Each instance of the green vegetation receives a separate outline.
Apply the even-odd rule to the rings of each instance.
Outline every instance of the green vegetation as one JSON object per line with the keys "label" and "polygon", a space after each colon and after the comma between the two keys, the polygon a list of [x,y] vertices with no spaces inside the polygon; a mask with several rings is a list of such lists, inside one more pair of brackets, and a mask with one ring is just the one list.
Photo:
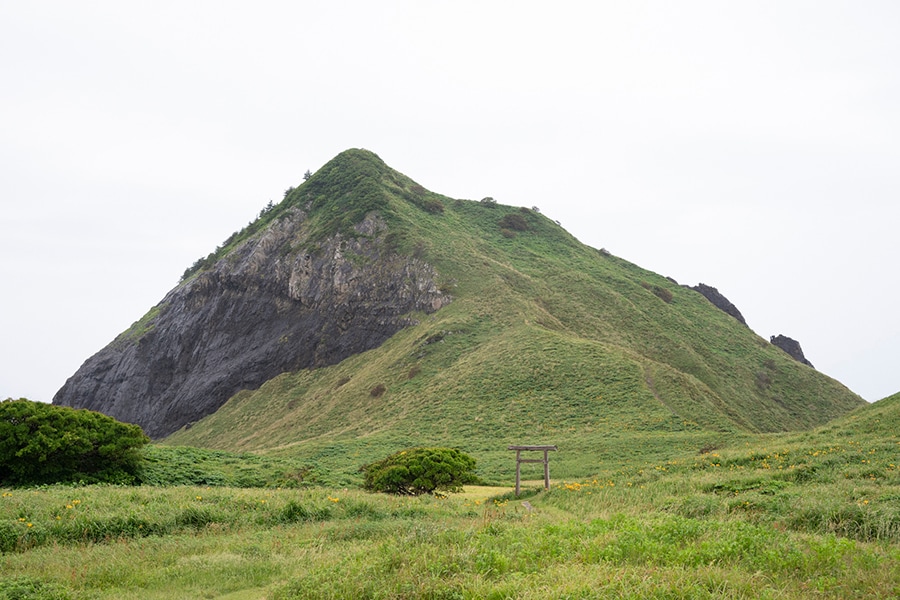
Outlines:
{"label": "green vegetation", "polygon": [[[436,313],[409,315],[414,324],[375,349],[328,367],[282,374],[256,390],[240,392],[214,414],[171,436],[165,443],[244,452],[262,452],[311,464],[326,480],[337,485],[360,485],[359,466],[413,446],[461,447],[478,461],[478,475],[488,482],[502,481],[508,460],[507,445],[547,443],[567,449],[564,457],[585,456],[584,462],[561,457],[553,469],[564,478],[586,477],[625,447],[635,465],[662,457],[672,450],[693,452],[726,436],[808,429],[857,408],[864,402],[835,381],[799,363],[714,306],[700,294],[607,253],[586,247],[538,211],[501,205],[488,198],[481,201],[454,200],[430,192],[364,150],[345,151],[293,190],[261,219],[279,219],[297,210],[307,211],[305,237],[285,252],[314,252],[324,235],[361,236],[354,226],[375,210],[389,229],[379,234],[387,248],[432,263],[439,273],[438,286],[454,298]],[[376,260],[367,256],[353,256],[354,261]]]}
{"label": "green vegetation", "polygon": [[524,217],[520,214],[514,213],[508,213],[499,221],[499,225],[503,228],[515,231],[523,232],[528,230],[528,224]]}
{"label": "green vegetation", "polygon": [[340,154],[319,170],[287,199],[286,206],[298,204],[308,205],[312,218],[311,242],[315,243],[336,233],[352,237],[357,235],[353,227],[372,211],[381,211],[387,208],[389,200],[381,183],[384,165],[380,159],[372,153],[360,150],[351,150]]}
{"label": "green vegetation", "polygon": [[150,440],[138,426],[122,423],[100,413],[57,406],[21,399],[0,401],[0,485],[21,485],[84,481],[89,482],[114,482],[127,483],[133,481],[140,462],[140,448]]}
{"label": "green vegetation", "polygon": [[120,334],[117,338],[116,342],[135,342],[152,330],[155,326],[155,321],[160,312],[166,307],[166,303],[161,303],[148,311],[142,318],[137,321],[127,330]]}
{"label": "green vegetation", "polygon": [[247,488],[297,488],[316,484],[322,481],[320,475],[311,467],[296,459],[276,457],[246,453],[235,453],[197,448],[151,445],[143,449],[141,462],[136,474],[136,482],[145,485],[168,486],[176,485],[229,486]]}
{"label": "green vegetation", "polygon": [[[262,210],[257,218],[242,229],[233,233],[210,254],[199,259],[182,273],[181,282],[187,281],[196,274],[211,268],[239,245],[263,230],[274,222],[287,217],[295,210],[310,214],[310,234],[305,244],[312,249],[324,239],[337,233],[345,237],[354,237],[360,235],[354,227],[369,213],[377,211],[390,219],[389,203],[390,197],[384,189],[385,165],[375,154],[362,150],[349,150],[340,154],[314,174],[306,172],[303,185],[287,189],[283,200],[277,204],[270,203]],[[441,199],[398,173],[389,175],[395,192],[406,201],[431,214],[441,213],[445,209]],[[395,235],[403,235],[399,230]]]}
{"label": "green vegetation", "polygon": [[[247,489],[203,486],[55,486],[0,491],[0,590],[26,590],[36,598],[98,599],[159,598],[567,598],[894,598],[900,590],[900,446],[896,434],[900,420],[900,394],[803,433],[750,435],[724,439],[693,452],[673,450],[661,460],[632,463],[622,453],[597,465],[594,477],[554,481],[550,490],[528,489],[517,499],[509,488],[472,488],[447,496],[394,496],[333,487]],[[174,455],[189,449],[167,448]]]}
{"label": "green vegetation", "polygon": [[667,303],[671,302],[674,296],[671,291],[665,288],[645,282],[641,282],[641,286],[650,291],[658,297]]}
{"label": "green vegetation", "polygon": [[27,578],[14,577],[6,579],[0,579],[0,600],[69,600],[70,596],[61,586],[49,584],[45,584],[39,581]]}
{"label": "green vegetation", "polygon": [[455,448],[412,448],[400,451],[379,461],[364,466],[360,469],[364,474],[364,488],[370,491],[401,495],[411,495],[415,496],[437,492],[459,492],[463,485],[478,483],[477,478],[474,473],[476,460]]}
{"label": "green vegetation", "polygon": [[[294,252],[314,252],[328,235],[362,236],[355,226],[373,210],[388,224],[384,247],[433,264],[453,302],[432,314],[409,315],[414,323],[378,348],[328,367],[282,374],[255,390],[241,391],[216,413],[146,450],[138,486],[54,486],[0,490],[0,591],[45,598],[455,598],[895,598],[900,591],[900,394],[868,407],[842,385],[793,360],[691,290],[603,251],[587,248],[536,210],[448,198],[429,192],[364,150],[344,152],[223,244],[200,269],[210,267],[251,236],[301,211],[308,227]],[[458,448],[477,461],[477,477],[494,486],[445,495],[390,496],[361,489],[378,460],[416,446]],[[550,491],[532,487],[517,498],[511,491],[515,463],[510,444],[553,444]],[[540,479],[539,466],[525,465],[523,478]]]}

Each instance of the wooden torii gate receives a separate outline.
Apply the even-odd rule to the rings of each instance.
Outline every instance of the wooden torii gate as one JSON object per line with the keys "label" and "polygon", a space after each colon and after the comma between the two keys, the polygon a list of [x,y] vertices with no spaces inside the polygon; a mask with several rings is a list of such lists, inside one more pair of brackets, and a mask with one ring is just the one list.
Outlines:
{"label": "wooden torii gate", "polygon": [[[520,465],[523,463],[543,463],[544,467],[544,486],[545,490],[549,490],[550,486],[549,465],[548,451],[557,451],[557,446],[553,445],[510,445],[507,450],[516,450],[516,481],[515,494],[517,497],[520,493]],[[521,451],[543,451],[543,459],[529,459],[521,458]]]}

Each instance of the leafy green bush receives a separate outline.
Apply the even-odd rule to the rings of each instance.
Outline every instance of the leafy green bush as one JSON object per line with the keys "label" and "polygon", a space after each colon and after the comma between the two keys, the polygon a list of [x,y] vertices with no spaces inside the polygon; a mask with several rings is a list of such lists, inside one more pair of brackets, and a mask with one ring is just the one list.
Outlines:
{"label": "leafy green bush", "polygon": [[89,482],[132,483],[141,458],[140,448],[150,441],[139,426],[120,422],[100,413],[30,401],[24,398],[16,400],[8,399],[0,403],[0,483],[7,485],[25,485],[83,481]]}
{"label": "leafy green bush", "polygon": [[367,490],[402,495],[418,495],[440,491],[459,491],[463,485],[478,483],[478,479],[474,472],[476,463],[475,459],[455,448],[413,448],[398,452],[384,459],[364,466],[360,469],[364,474],[364,486]]}
{"label": "leafy green bush", "polygon": [[500,220],[499,224],[502,228],[517,231],[526,231],[529,229],[528,224],[524,217],[520,214],[515,213],[511,213],[506,215]]}

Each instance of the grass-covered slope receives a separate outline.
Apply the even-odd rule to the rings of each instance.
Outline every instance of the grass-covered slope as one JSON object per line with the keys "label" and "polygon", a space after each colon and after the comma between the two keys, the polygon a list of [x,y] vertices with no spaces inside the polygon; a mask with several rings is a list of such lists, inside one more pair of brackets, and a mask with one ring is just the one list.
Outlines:
{"label": "grass-covered slope", "polygon": [[458,446],[480,459],[480,472],[490,479],[508,471],[508,443],[552,443],[561,446],[553,467],[564,476],[589,475],[593,466],[628,447],[636,460],[705,445],[728,434],[803,429],[819,425],[862,404],[862,400],[837,382],[797,362],[712,305],[698,293],[610,254],[585,246],[540,212],[481,201],[455,200],[434,194],[386,166],[373,153],[354,149],[339,155],[270,211],[232,243],[251,237],[293,206],[309,210],[310,243],[290,251],[316,252],[315,239],[332,234],[357,235],[352,226],[374,210],[389,225],[388,242],[399,252],[424,259],[438,268],[441,288],[452,292],[453,302],[431,315],[414,315],[420,322],[398,333],[382,346],[327,368],[282,374],[258,389],[237,394],[215,414],[170,437],[170,442],[236,450],[267,450],[302,455],[314,463],[350,477],[357,466],[406,446],[440,444]]}
{"label": "grass-covered slope", "polygon": [[339,488],[298,485],[296,489],[218,487],[219,480],[280,473],[290,463],[184,448],[152,448],[157,475],[199,481],[192,470],[206,471],[212,485],[149,487],[90,486],[0,490],[0,597],[91,599],[202,597],[243,598],[672,598],[745,599],[896,598],[900,589],[900,449],[897,436],[900,413],[900,393],[807,432],[733,435],[698,452],[670,448],[664,458],[625,465],[624,455],[599,466],[590,477],[555,481],[548,492],[528,489],[517,499],[509,488],[471,488],[448,497],[400,497]]}

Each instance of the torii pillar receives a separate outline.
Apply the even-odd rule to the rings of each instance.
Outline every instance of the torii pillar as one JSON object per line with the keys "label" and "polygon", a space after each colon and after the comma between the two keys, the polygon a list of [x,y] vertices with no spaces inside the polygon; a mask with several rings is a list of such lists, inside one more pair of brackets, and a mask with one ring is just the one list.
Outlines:
{"label": "torii pillar", "polygon": [[[516,481],[515,494],[517,497],[520,493],[520,465],[523,463],[543,463],[544,467],[544,486],[545,490],[549,490],[550,486],[549,465],[548,451],[557,451],[557,446],[553,445],[510,445],[507,450],[516,450]],[[521,451],[543,451],[543,459],[529,459],[521,458]]]}

